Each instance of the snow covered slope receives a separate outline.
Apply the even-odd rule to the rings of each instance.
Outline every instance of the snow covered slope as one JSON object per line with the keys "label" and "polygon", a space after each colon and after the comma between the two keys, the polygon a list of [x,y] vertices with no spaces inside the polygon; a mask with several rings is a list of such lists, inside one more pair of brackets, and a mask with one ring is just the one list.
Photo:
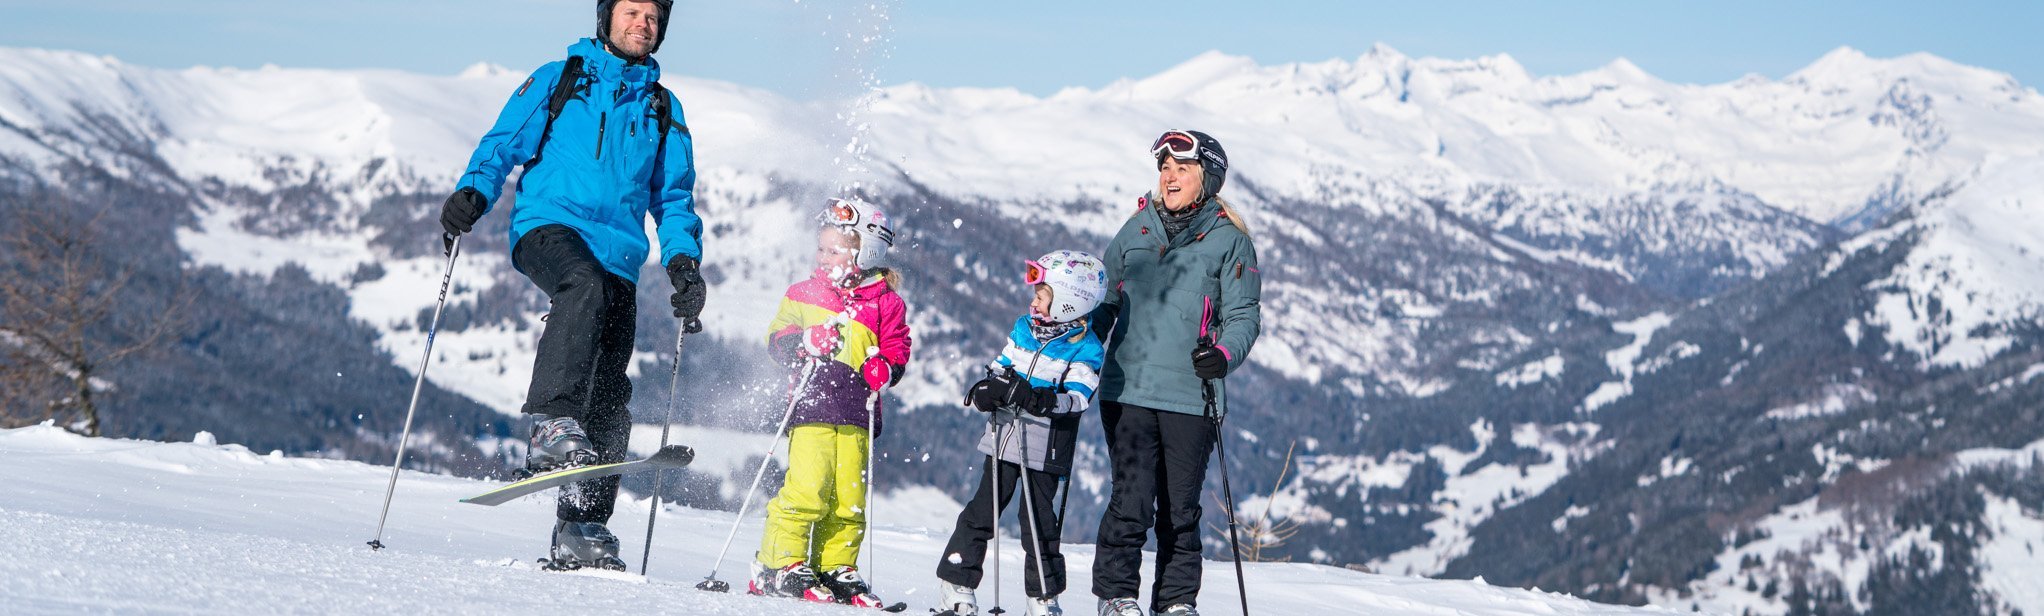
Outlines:
{"label": "snow covered slope", "polygon": [[1899,238],[1915,242],[1908,256],[1885,278],[1868,286],[1876,295],[1872,308],[1863,315],[1865,325],[1878,328],[1889,343],[1912,354],[1925,366],[1975,366],[2008,349],[2015,341],[2010,327],[2034,327],[2044,320],[2044,157],[1992,161],[1949,194],[1925,203],[1909,216],[1838,247],[1833,258],[1836,263],[1864,251],[1880,251]]}
{"label": "snow covered slope", "polygon": [[[487,488],[483,482],[407,472],[400,482],[383,551],[374,553],[362,544],[371,536],[388,469],[356,463],[259,455],[237,445],[85,439],[45,425],[0,432],[0,462],[15,478],[0,499],[0,539],[14,548],[0,564],[0,600],[11,613],[139,612],[452,613],[508,614],[578,612],[728,614],[846,614],[848,609],[693,590],[714,557],[731,514],[672,507],[663,513],[650,577],[622,574],[557,574],[535,570],[531,559],[543,552],[552,509],[550,493],[488,509],[455,501]],[[1323,566],[1261,563],[1248,566],[1247,581],[1255,609],[1266,613],[1543,614],[1575,615],[1673,613],[1668,610],[1606,606],[1555,594],[1500,588],[1474,582],[1378,576]],[[909,602],[918,613],[935,600],[934,566],[946,532],[882,524],[876,536],[880,562],[870,573],[884,597]],[[1219,613],[1237,601],[1230,566],[1209,562],[1202,604]],[[613,523],[635,563],[646,501],[623,502]],[[758,521],[746,523],[718,578],[741,583]],[[1092,564],[1089,547],[1071,546],[1067,566],[1082,580]],[[1004,571],[1021,571],[1020,546],[1012,540],[1003,547]],[[1081,581],[1067,597],[1075,613],[1091,609]],[[1010,609],[1021,597],[1018,578],[1003,579]]]}

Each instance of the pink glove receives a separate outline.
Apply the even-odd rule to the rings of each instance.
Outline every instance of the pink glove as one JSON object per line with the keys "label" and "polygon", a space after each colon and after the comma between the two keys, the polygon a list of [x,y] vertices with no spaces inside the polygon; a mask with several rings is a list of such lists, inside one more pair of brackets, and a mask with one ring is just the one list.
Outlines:
{"label": "pink glove", "polygon": [[842,345],[842,339],[834,325],[825,324],[808,327],[805,333],[803,351],[809,356],[819,358],[828,358],[835,355]]}
{"label": "pink glove", "polygon": [[893,375],[893,370],[891,366],[886,360],[876,357],[866,360],[861,370],[862,375],[871,390],[876,391],[889,384]]}

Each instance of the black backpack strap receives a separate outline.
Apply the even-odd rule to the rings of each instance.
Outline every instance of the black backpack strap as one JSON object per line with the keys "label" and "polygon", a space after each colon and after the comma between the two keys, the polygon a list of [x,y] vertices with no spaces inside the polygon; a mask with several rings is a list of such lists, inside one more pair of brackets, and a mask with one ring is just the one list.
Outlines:
{"label": "black backpack strap", "polygon": [[544,152],[544,148],[550,136],[552,127],[567,103],[575,97],[579,88],[582,75],[583,58],[578,55],[571,55],[565,62],[562,72],[550,94],[547,106],[547,115],[543,131],[535,148],[533,158],[526,163],[528,170],[539,163]]}
{"label": "black backpack strap", "polygon": [[667,130],[677,130],[684,135],[690,135],[688,127],[684,124],[678,123],[673,120],[671,107],[672,101],[668,92],[659,82],[653,82],[648,87],[652,102],[657,124],[662,130],[662,142],[663,146]]}
{"label": "black backpack strap", "polygon": [[[664,156],[668,133],[675,129],[685,136],[690,134],[687,125],[674,122],[672,117],[671,96],[665,88],[656,81],[648,85],[648,92],[660,137],[655,151],[657,156]],[[663,179],[658,173],[652,178],[654,198],[658,198],[658,185]]]}

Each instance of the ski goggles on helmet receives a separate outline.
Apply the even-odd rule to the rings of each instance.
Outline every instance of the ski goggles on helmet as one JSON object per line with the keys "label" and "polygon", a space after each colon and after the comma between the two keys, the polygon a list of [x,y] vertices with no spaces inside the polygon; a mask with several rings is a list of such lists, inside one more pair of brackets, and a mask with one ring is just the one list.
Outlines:
{"label": "ski goggles on helmet", "polygon": [[829,225],[855,227],[861,223],[861,213],[848,202],[837,199],[831,199],[829,207],[819,216],[822,222]]}
{"label": "ski goggles on helmet", "polygon": [[831,199],[827,208],[819,215],[819,219],[824,225],[841,227],[848,230],[871,235],[889,245],[894,244],[894,234],[886,225],[884,215],[874,215],[870,219],[850,201],[842,199]]}
{"label": "ski goggles on helmet", "polygon": [[1161,159],[1167,155],[1179,160],[1197,160],[1198,140],[1186,130],[1171,130],[1162,134],[1152,145],[1151,152],[1154,158]]}
{"label": "ski goggles on helmet", "polygon": [[1035,261],[1025,261],[1026,269],[1024,276],[1025,284],[1031,285],[1035,285],[1044,283],[1046,279],[1046,269],[1039,263]]}

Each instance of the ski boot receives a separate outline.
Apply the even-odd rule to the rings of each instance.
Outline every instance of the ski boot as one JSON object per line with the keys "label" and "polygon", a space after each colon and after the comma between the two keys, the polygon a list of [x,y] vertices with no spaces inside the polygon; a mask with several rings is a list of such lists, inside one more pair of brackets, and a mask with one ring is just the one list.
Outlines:
{"label": "ski boot", "polygon": [[821,582],[831,593],[837,603],[866,608],[884,608],[888,606],[875,595],[854,566],[847,565],[836,568],[822,576]]}
{"label": "ski boot", "polygon": [[1098,616],[1146,616],[1145,611],[1137,600],[1131,597],[1099,600]]}
{"label": "ski boot", "polygon": [[1155,616],[1198,616],[1196,609],[1191,604],[1175,604],[1164,608],[1155,612]]}
{"label": "ski boot", "polygon": [[591,522],[585,523],[557,521],[549,559],[542,559],[543,568],[556,571],[594,568],[615,571],[626,571],[626,564],[617,556],[619,541],[604,524]]}
{"label": "ski boot", "polygon": [[831,589],[821,584],[813,570],[803,562],[798,561],[780,569],[770,569],[758,562],[752,563],[753,573],[748,591],[752,595],[788,598],[795,598],[818,603],[836,603],[835,598]]}
{"label": "ski boot", "polygon": [[1056,596],[1043,598],[1028,598],[1026,605],[1027,613],[1031,616],[1063,616],[1063,612],[1057,598]]}
{"label": "ski boot", "polygon": [[534,422],[527,458],[522,474],[528,476],[597,463],[599,457],[585,431],[574,418],[565,416],[553,416]]}
{"label": "ski boot", "polygon": [[936,616],[979,616],[976,602],[975,589],[940,581],[941,594],[940,607],[932,612]]}

